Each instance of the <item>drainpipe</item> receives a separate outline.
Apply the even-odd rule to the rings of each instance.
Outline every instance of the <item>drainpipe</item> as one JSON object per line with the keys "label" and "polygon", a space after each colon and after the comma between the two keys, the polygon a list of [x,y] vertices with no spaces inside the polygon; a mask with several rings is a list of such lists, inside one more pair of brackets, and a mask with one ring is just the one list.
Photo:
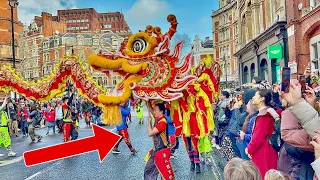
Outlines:
{"label": "drainpipe", "polygon": [[257,59],[257,67],[258,71],[258,75],[259,77],[261,73],[260,70],[260,59],[258,55],[258,51],[259,47],[258,43],[254,40],[253,41],[255,45],[255,51]]}

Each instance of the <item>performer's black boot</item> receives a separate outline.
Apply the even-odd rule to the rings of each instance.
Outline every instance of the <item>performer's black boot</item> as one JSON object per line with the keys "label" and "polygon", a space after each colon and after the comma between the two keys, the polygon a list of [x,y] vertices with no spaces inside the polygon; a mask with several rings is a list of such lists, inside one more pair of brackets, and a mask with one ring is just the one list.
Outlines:
{"label": "performer's black boot", "polygon": [[193,162],[191,162],[190,169],[190,171],[195,171],[195,163]]}
{"label": "performer's black boot", "polygon": [[200,173],[201,172],[200,167],[200,163],[196,163],[195,166],[196,173]]}

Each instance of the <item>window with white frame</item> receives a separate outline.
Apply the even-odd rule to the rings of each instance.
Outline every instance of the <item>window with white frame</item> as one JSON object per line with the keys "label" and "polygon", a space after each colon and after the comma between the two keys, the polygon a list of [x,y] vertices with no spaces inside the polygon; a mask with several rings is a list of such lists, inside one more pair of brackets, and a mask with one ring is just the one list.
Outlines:
{"label": "window with white frame", "polygon": [[310,52],[311,68],[312,72],[315,72],[320,70],[319,66],[320,60],[320,35],[318,35],[310,39]]}
{"label": "window with white frame", "polygon": [[114,86],[117,85],[117,77],[115,76],[111,79],[114,79],[112,81]]}

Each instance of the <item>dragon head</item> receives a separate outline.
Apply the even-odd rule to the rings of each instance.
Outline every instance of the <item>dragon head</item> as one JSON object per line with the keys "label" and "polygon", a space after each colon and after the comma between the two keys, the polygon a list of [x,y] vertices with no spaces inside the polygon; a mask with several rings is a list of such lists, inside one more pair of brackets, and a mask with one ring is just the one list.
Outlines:
{"label": "dragon head", "polygon": [[102,94],[97,97],[101,103],[108,104],[119,104],[126,101],[132,95],[137,98],[145,100],[156,100],[171,101],[182,97],[184,95],[180,92],[188,86],[191,82],[197,79],[197,77],[189,75],[189,72],[191,68],[191,61],[192,55],[191,53],[186,56],[184,62],[178,65],[182,44],[183,42],[178,43],[172,51],[170,51],[169,46],[170,41],[176,31],[178,24],[175,15],[168,15],[167,20],[171,25],[168,32],[162,34],[160,27],[153,27],[149,24],[145,30],[132,35],[129,39],[123,41],[121,46],[117,54],[112,54],[102,51],[98,54],[93,54],[89,56],[88,61],[89,65],[98,70],[108,73],[117,73],[124,77],[118,84],[117,89],[121,96],[109,96]]}

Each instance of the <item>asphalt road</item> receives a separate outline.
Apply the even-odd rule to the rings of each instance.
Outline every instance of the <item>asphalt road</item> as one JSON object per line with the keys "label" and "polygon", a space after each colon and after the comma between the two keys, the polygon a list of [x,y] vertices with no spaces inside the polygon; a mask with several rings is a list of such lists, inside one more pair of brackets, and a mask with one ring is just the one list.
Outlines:
{"label": "asphalt road", "polygon": [[[129,150],[123,141],[119,147],[121,154],[115,155],[110,153],[100,165],[97,151],[57,161],[52,162],[30,167],[25,167],[23,159],[23,152],[30,150],[55,144],[62,142],[62,135],[58,134],[45,136],[46,129],[38,129],[37,132],[42,135],[44,135],[42,142],[30,143],[30,138],[14,137],[12,139],[12,147],[15,152],[17,152],[17,156],[12,158],[4,157],[0,157],[0,178],[3,180],[17,180],[28,179],[37,180],[50,179],[54,180],[75,179],[93,179],[98,180],[102,179],[123,180],[138,180],[143,179],[143,174],[145,163],[144,158],[148,151],[152,146],[152,139],[147,136],[147,131],[146,124],[140,125],[133,113],[133,122],[129,124],[129,133],[133,147],[139,152],[134,156],[131,155]],[[176,180],[184,180],[188,179],[193,180],[199,179],[203,180],[222,179],[222,171],[224,162],[220,159],[218,154],[214,151],[215,165],[211,166],[202,165],[200,175],[189,171],[189,163],[188,156],[185,150],[184,142],[180,138],[180,146],[177,152],[177,159],[171,160],[175,174]],[[93,134],[92,129],[86,128],[83,120],[80,124],[79,138],[90,136]],[[114,132],[115,131],[114,127],[103,127]],[[6,153],[5,149],[1,147],[0,153]]]}

